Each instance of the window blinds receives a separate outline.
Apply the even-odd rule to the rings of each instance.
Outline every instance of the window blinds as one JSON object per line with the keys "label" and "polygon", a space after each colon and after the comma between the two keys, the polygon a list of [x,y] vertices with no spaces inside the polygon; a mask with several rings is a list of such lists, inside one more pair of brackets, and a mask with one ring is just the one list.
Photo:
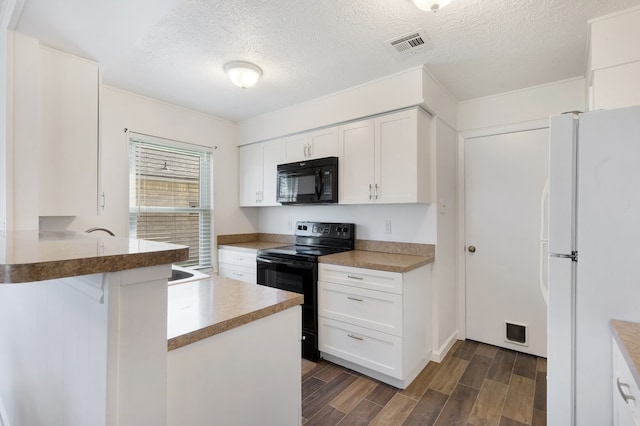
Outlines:
{"label": "window blinds", "polygon": [[179,264],[184,266],[207,267],[212,266],[212,150],[206,148],[174,141],[130,133],[130,237],[189,246],[189,259]]}

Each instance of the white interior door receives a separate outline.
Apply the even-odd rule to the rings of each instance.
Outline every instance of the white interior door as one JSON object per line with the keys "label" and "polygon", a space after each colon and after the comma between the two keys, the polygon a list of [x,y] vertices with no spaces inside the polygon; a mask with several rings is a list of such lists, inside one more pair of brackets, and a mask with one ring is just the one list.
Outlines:
{"label": "white interior door", "polygon": [[[541,195],[548,176],[549,141],[547,128],[529,131],[474,138],[465,140],[465,202],[466,250],[465,254],[466,282],[466,338],[541,356],[546,356],[547,307],[540,289],[539,276]],[[507,338],[507,323],[512,334]]]}

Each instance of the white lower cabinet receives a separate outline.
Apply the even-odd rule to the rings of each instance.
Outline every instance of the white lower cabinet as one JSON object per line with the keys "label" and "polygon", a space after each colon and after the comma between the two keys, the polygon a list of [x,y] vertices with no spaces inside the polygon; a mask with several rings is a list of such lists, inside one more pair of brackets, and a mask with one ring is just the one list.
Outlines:
{"label": "white lower cabinet", "polygon": [[318,289],[319,345],[323,358],[400,388],[406,388],[428,362],[431,356],[431,293],[430,274],[431,266],[427,265],[405,273],[399,273],[341,266],[320,263]]}
{"label": "white lower cabinet", "polygon": [[640,426],[639,405],[640,391],[637,384],[617,343],[614,337],[612,346],[613,350],[612,358],[613,364],[613,426]]}
{"label": "white lower cabinet", "polygon": [[229,278],[250,283],[256,284],[257,280],[256,269],[256,261],[257,251],[248,251],[248,249],[241,250],[225,249],[218,249],[218,259],[219,275]]}

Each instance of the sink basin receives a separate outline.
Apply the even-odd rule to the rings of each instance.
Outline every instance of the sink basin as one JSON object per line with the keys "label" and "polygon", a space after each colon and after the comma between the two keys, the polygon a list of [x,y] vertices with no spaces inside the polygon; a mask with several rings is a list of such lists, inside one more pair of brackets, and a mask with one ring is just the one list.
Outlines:
{"label": "sink basin", "polygon": [[168,282],[171,282],[186,279],[194,276],[194,274],[193,273],[175,269],[172,269],[172,273],[171,277]]}
{"label": "sink basin", "polygon": [[181,284],[182,283],[209,278],[209,275],[203,273],[197,270],[181,267],[176,265],[172,265],[172,274],[168,282],[169,285]]}

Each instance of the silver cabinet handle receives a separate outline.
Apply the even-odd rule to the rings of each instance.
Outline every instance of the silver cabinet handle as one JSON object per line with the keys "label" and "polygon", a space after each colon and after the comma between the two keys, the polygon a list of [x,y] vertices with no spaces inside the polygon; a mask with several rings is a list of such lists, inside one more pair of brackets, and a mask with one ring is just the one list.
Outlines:
{"label": "silver cabinet handle", "polygon": [[636,398],[632,395],[631,394],[627,394],[623,391],[622,387],[630,388],[630,385],[620,381],[622,380],[618,377],[616,379],[618,390],[624,401],[627,403],[631,400],[635,400]]}
{"label": "silver cabinet handle", "polygon": [[350,300],[361,302],[363,301],[363,299],[359,299],[354,297],[348,296],[347,298]]}
{"label": "silver cabinet handle", "polygon": [[378,184],[375,184],[375,192],[374,190],[375,195],[375,199],[378,199],[378,191],[379,187]]}
{"label": "silver cabinet handle", "polygon": [[351,334],[348,334],[348,338],[349,337],[356,340],[362,341],[365,340],[361,337],[356,336]]}
{"label": "silver cabinet handle", "polygon": [[103,191],[101,195],[102,201],[101,206],[102,210],[104,210],[106,205],[106,197],[104,192]]}
{"label": "silver cabinet handle", "polygon": [[312,145],[311,143],[307,145],[308,147],[308,153],[309,159],[312,155]]}
{"label": "silver cabinet handle", "polygon": [[236,272],[232,272],[233,275],[242,277],[245,275],[242,273]]}
{"label": "silver cabinet handle", "polygon": [[245,259],[242,257],[233,257],[233,260],[239,261],[243,261]]}
{"label": "silver cabinet handle", "polygon": [[371,201],[372,197],[372,184],[369,184],[369,198]]}
{"label": "silver cabinet handle", "polygon": [[307,159],[308,157],[308,145],[305,144],[304,147],[304,158]]}
{"label": "silver cabinet handle", "polygon": [[347,278],[359,280],[363,280],[363,278],[361,277],[351,275],[347,275]]}

